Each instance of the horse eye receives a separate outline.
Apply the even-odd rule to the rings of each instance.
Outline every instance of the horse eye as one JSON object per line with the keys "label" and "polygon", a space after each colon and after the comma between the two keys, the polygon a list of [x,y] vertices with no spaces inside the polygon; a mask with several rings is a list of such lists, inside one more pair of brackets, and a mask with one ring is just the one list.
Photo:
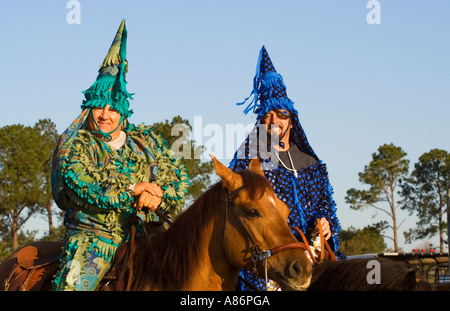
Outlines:
{"label": "horse eye", "polygon": [[255,218],[260,216],[259,212],[257,210],[253,209],[247,209],[245,210],[247,217],[251,218]]}

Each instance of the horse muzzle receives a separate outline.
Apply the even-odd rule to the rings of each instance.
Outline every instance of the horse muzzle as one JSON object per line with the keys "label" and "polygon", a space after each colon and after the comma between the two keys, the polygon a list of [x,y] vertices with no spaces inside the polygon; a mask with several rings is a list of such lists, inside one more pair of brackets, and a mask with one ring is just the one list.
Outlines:
{"label": "horse muzzle", "polygon": [[[305,291],[309,287],[311,279],[312,273],[312,268],[311,264],[305,262],[299,259],[297,259],[290,262],[284,269],[284,271],[274,271],[274,279],[279,285],[283,291]],[[269,275],[272,275],[269,268]]]}

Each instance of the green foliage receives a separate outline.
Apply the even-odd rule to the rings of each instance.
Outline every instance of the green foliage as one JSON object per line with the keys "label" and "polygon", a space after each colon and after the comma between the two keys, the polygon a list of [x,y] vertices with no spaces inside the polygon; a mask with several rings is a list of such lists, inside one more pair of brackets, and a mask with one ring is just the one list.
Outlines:
{"label": "green foliage", "polygon": [[350,227],[346,230],[341,230],[341,243],[340,250],[347,256],[360,254],[377,253],[382,252],[386,249],[386,245],[383,238],[382,234],[382,230],[386,227],[386,222],[381,222],[371,226],[367,226],[362,229],[355,229],[354,227]]}
{"label": "green foliage", "polygon": [[[50,165],[51,151],[54,147],[56,132],[54,124],[48,119],[39,121],[33,127],[20,125],[10,125],[0,128],[0,217],[3,229],[11,232],[12,249],[16,249],[19,245],[19,232],[31,217],[51,206],[50,175]],[[3,239],[9,235],[2,234]]]}
{"label": "green foliage", "polygon": [[160,134],[168,143],[172,150],[182,156],[181,161],[185,166],[192,183],[188,188],[187,199],[194,199],[204,191],[210,184],[211,180],[210,175],[213,171],[213,166],[212,162],[204,162],[202,163],[198,156],[203,151],[204,147],[202,146],[196,146],[194,140],[190,140],[189,135],[192,129],[189,121],[184,119],[180,116],[175,116],[172,121],[158,122],[151,125],[156,134]]}
{"label": "green foliage", "polygon": [[[57,144],[59,137],[59,135],[56,129],[56,125],[49,119],[44,119],[37,122],[34,127],[40,134],[41,140],[41,148],[43,156],[42,161],[43,164],[41,177],[43,182],[42,185],[43,190],[42,193],[42,207],[41,211],[47,216],[49,227],[49,234],[50,236],[54,235],[53,216],[54,212],[52,211],[53,199],[51,189],[51,176],[52,154]],[[61,211],[57,209],[58,216],[61,217]]]}
{"label": "green foliage", "polygon": [[410,242],[414,239],[421,239],[434,236],[439,234],[441,250],[444,246],[444,233],[447,227],[445,219],[447,208],[447,190],[450,185],[450,153],[444,150],[436,149],[423,154],[415,165],[414,169],[409,178],[404,181],[401,186],[403,199],[401,208],[410,212],[410,216],[415,212],[418,218],[417,226],[405,233],[406,240]]}
{"label": "green foliage", "polygon": [[406,153],[399,147],[389,144],[380,146],[377,153],[372,153],[372,161],[365,167],[363,172],[359,174],[359,181],[364,184],[370,186],[370,190],[357,190],[353,188],[347,191],[346,201],[351,204],[351,209],[360,210],[370,206],[374,207],[374,204],[378,202],[387,202],[393,205],[392,196],[395,188],[400,180],[405,177],[408,172],[409,160],[405,159]]}
{"label": "green foliage", "polygon": [[[350,208],[357,210],[361,210],[370,207],[383,212],[387,214],[392,220],[393,238],[395,251],[398,249],[397,236],[397,221],[396,217],[397,203],[395,197],[396,189],[400,181],[407,178],[409,167],[409,160],[405,159],[406,153],[399,147],[390,144],[386,144],[378,147],[378,152],[372,154],[372,161],[365,167],[363,172],[358,174],[360,182],[370,187],[369,190],[359,190],[352,188],[347,191],[346,202],[350,204]],[[387,207],[378,203],[389,203]]]}

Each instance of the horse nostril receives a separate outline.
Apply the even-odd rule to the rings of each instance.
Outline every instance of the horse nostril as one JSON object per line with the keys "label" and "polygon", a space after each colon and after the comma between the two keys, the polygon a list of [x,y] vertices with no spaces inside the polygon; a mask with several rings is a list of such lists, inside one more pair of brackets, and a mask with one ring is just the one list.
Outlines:
{"label": "horse nostril", "polygon": [[303,270],[301,266],[301,265],[300,261],[296,260],[292,262],[291,262],[289,266],[289,273],[291,277],[295,277],[301,275]]}

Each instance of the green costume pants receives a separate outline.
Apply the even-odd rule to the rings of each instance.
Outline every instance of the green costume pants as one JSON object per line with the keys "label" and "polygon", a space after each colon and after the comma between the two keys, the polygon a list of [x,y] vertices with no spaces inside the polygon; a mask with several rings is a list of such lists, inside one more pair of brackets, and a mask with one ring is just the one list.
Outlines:
{"label": "green costume pants", "polygon": [[87,232],[80,232],[68,238],[64,250],[66,258],[61,259],[60,268],[54,280],[53,285],[53,290],[84,291],[93,291],[97,288],[100,281],[109,270],[114,260],[114,255],[119,245],[113,245],[106,243],[97,237],[93,233]]}

